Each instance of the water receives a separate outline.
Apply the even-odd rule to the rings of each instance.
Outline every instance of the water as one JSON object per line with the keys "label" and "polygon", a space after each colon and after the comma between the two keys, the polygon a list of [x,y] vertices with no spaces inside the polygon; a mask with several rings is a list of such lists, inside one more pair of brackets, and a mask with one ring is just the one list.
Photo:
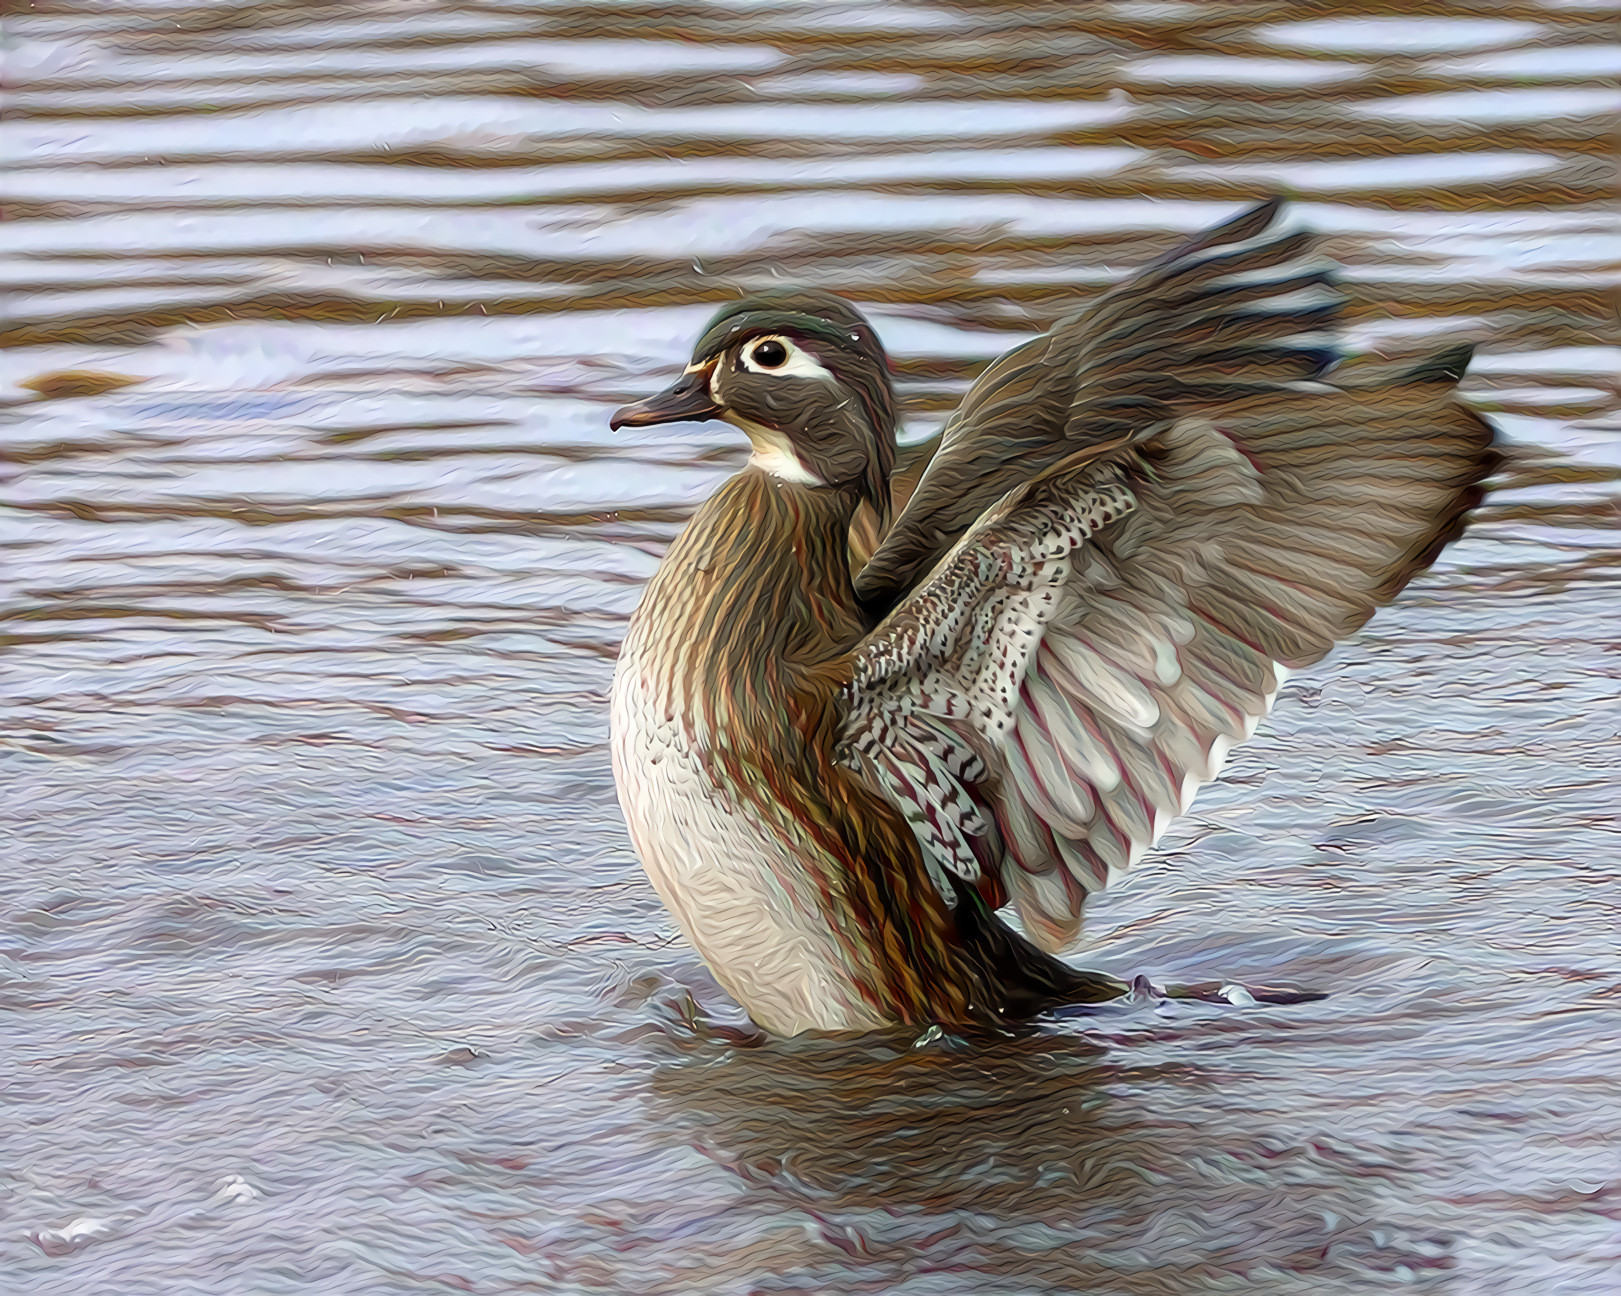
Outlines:
{"label": "water", "polygon": [[[1591,0],[1435,10],[1417,20],[1360,5],[998,4],[358,4],[339,8],[42,0],[7,24],[4,424],[0,1010],[4,1010],[0,1291],[55,1296],[479,1293],[1316,1293],[1607,1294],[1621,1290],[1621,1058],[1616,766],[1621,364],[1606,297],[1621,277],[1605,122],[1618,104],[1612,10]],[[1464,543],[1327,663],[1291,681],[1273,718],[1151,859],[1089,913],[1090,965],[1160,978],[1287,980],[1332,992],[1305,1008],[1108,1010],[1000,1043],[730,1044],[692,1014],[730,1011],[655,901],[628,849],[607,770],[605,693],[626,615],[682,517],[740,462],[739,437],[712,425],[607,432],[608,410],[661,384],[719,299],[784,278],[828,285],[869,305],[902,370],[911,436],[936,428],[978,366],[1174,241],[1276,186],[1293,192],[1349,270],[1357,346],[1396,359],[1467,338],[1483,344],[1465,389],[1517,446],[1493,502]]]}

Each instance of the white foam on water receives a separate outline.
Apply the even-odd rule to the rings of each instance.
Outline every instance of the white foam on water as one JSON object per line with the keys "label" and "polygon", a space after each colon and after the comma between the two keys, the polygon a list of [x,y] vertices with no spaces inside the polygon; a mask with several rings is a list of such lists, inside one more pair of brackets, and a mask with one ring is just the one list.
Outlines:
{"label": "white foam on water", "polygon": [[[170,330],[152,344],[133,348],[19,348],[0,355],[0,395],[31,396],[15,384],[41,374],[67,368],[106,370],[148,380],[148,391],[258,389],[331,373],[383,367],[402,372],[432,372],[465,364],[498,365],[518,361],[565,360],[609,354],[621,356],[630,370],[654,372],[678,367],[687,359],[693,341],[716,307],[704,304],[631,311],[576,311],[556,314],[441,318],[372,324],[335,325],[316,322],[247,322]],[[962,330],[932,321],[882,315],[879,308],[867,307],[886,349],[895,357],[990,359],[1036,334]]]}
{"label": "white foam on water", "polygon": [[[374,76],[445,71],[521,68],[534,73],[588,77],[640,77],[702,72],[769,72],[789,61],[784,53],[766,45],[695,44],[669,41],[587,40],[511,40],[444,45],[395,47],[368,45],[328,49],[171,55],[160,58],[101,55],[93,64],[71,66],[73,86],[174,81],[258,80],[283,73]],[[55,69],[29,77],[36,82],[56,79]]]}
{"label": "white foam on water", "polygon": [[1437,17],[1433,18],[1345,17],[1265,26],[1256,30],[1255,36],[1266,44],[1327,52],[1379,54],[1422,54],[1482,48],[1532,39],[1547,29],[1540,24],[1509,20]]}
{"label": "white foam on water", "polygon": [[167,206],[245,203],[370,203],[395,201],[418,206],[462,206],[482,202],[542,202],[580,195],[633,196],[720,185],[813,187],[849,183],[899,183],[938,180],[1061,179],[1110,174],[1150,158],[1146,150],[1124,146],[1078,146],[1001,150],[941,150],[835,158],[687,158],[478,170],[409,166],[307,163],[19,170],[0,176],[0,194],[12,200],[154,202]]}
{"label": "white foam on water", "polygon": [[210,1200],[222,1203],[250,1203],[261,1198],[263,1194],[246,1181],[242,1176],[233,1174],[216,1181],[215,1190]]}
{"label": "white foam on water", "polygon": [[754,83],[755,90],[763,94],[840,94],[881,96],[916,92],[926,85],[925,77],[911,73],[853,72],[809,72],[770,77]]}
{"label": "white foam on water", "polygon": [[0,163],[46,165],[95,161],[136,161],[194,156],[225,160],[264,156],[404,151],[437,148],[479,153],[506,153],[560,140],[635,138],[648,141],[810,139],[893,140],[964,139],[1033,135],[1117,124],[1133,115],[1131,105],[1100,101],[940,101],[863,103],[772,103],[648,108],[637,104],[442,95],[434,98],[331,102],[261,109],[248,113],[194,113],[115,120],[23,120],[12,125],[0,140]]}
{"label": "white foam on water", "polygon": [[1365,69],[1355,65],[1302,60],[1246,59],[1214,55],[1175,55],[1150,58],[1128,67],[1125,74],[1132,80],[1187,84],[1212,84],[1275,87],[1324,85],[1354,80],[1366,75]]}
{"label": "white foam on water", "polygon": [[1363,190],[1440,186],[1508,180],[1546,173],[1567,164],[1562,158],[1530,153],[1441,153],[1309,162],[1249,163],[1178,166],[1167,170],[1174,178],[1216,180],[1244,183],[1262,182],[1304,191]]}
{"label": "white foam on water", "polygon": [[1344,105],[1340,111],[1353,116],[1431,122],[1454,122],[1473,125],[1525,121],[1553,121],[1561,118],[1602,116],[1621,109],[1621,90],[1598,87],[1562,89],[1502,89],[1447,92]]}
{"label": "white foam on water", "polygon": [[1621,347],[1588,346],[1584,347],[1566,347],[1501,355],[1478,355],[1471,364],[1471,372],[1482,374],[1541,374],[1587,376],[1621,380]]}
{"label": "white foam on water", "polygon": [[1621,45],[1585,45],[1581,46],[1523,49],[1464,59],[1439,61],[1427,64],[1423,70],[1433,74],[1464,77],[1495,76],[1520,78],[1621,77]]}

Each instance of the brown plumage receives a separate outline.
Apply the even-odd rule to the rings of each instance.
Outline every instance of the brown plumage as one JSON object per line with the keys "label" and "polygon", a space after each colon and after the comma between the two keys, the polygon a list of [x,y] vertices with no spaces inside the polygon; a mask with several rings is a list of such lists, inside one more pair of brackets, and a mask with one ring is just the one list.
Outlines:
{"label": "brown plumage", "polygon": [[[717,316],[676,387],[617,414],[616,425],[724,416],[749,433],[755,457],[696,514],[650,584],[627,636],[614,694],[614,765],[631,834],[655,884],[721,981],[765,1027],[778,1032],[1019,1019],[1065,1001],[1107,999],[1126,987],[1052,957],[1075,937],[1086,896],[1129,867],[1266,712],[1286,669],[1314,662],[1388,600],[1458,532],[1495,460],[1489,428],[1451,396],[1464,357],[1445,355],[1403,379],[1366,388],[1317,382],[1339,299],[1307,236],[1285,230],[1274,201],[1182,246],[1082,313],[991,365],[912,473],[890,523],[895,407],[881,346],[850,305],[815,291],[740,302]],[[1037,948],[993,912],[1011,900]]]}

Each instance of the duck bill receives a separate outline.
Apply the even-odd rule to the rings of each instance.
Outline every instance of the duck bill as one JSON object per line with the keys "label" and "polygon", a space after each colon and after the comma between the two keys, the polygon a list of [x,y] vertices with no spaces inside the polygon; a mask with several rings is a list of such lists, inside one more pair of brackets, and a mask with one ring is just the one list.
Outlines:
{"label": "duck bill", "polygon": [[672,386],[661,393],[618,409],[610,419],[610,429],[617,430],[624,427],[640,427],[686,421],[702,421],[718,417],[722,411],[709,394],[710,367],[704,368],[687,372]]}

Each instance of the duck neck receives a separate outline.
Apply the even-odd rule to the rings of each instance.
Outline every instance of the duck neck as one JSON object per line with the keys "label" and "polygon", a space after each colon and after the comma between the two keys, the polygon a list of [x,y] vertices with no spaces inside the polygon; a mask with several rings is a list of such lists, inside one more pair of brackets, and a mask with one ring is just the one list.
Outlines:
{"label": "duck neck", "polygon": [[667,710],[685,719],[697,738],[723,742],[722,734],[746,732],[754,742],[793,739],[777,723],[803,719],[794,701],[804,692],[811,669],[846,650],[866,631],[854,595],[848,557],[850,526],[859,501],[855,491],[788,483],[752,467],[732,478],[698,512],[667,554],[637,613],[637,650],[661,686]]}

